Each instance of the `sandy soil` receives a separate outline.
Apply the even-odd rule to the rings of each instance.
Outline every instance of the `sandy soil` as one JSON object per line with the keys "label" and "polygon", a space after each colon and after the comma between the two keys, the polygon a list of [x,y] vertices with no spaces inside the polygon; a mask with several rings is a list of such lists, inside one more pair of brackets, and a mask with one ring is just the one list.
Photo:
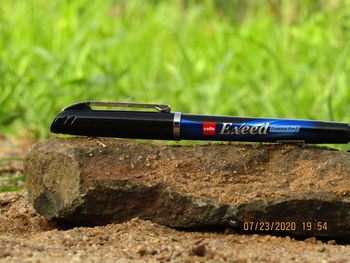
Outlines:
{"label": "sandy soil", "polygon": [[[105,226],[72,228],[68,226],[58,226],[38,215],[27,201],[26,191],[0,193],[0,262],[115,262],[119,263],[130,262],[233,262],[237,263],[260,262],[308,262],[341,263],[350,262],[350,244],[337,244],[337,241],[332,240],[325,242],[311,238],[304,240],[296,240],[290,237],[279,237],[268,235],[249,235],[233,233],[229,230],[218,232],[189,232],[172,229],[137,218],[122,224],[110,224]],[[21,149],[10,149],[6,155],[4,150],[1,156],[22,157],[25,151]],[[17,172],[21,172],[21,163],[12,163],[10,167],[18,167]]]}

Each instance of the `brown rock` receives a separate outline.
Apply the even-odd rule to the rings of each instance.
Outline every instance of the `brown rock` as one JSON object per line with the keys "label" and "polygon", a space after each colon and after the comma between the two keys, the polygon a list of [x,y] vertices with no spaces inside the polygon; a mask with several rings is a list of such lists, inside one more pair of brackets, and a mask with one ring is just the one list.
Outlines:
{"label": "brown rock", "polygon": [[308,243],[315,244],[317,243],[317,239],[315,237],[311,237],[304,240],[304,241]]}
{"label": "brown rock", "polygon": [[189,254],[198,256],[202,257],[205,256],[205,255],[207,251],[205,244],[201,244],[199,245],[198,245],[194,247],[191,249],[191,253]]}
{"label": "brown rock", "polygon": [[218,144],[191,146],[162,146],[123,140],[74,138],[66,139],[53,138],[34,146],[25,158],[24,170],[29,197],[36,210],[50,220],[57,220],[79,225],[93,225],[127,221],[135,216],[172,227],[198,227],[219,225],[251,230],[260,230],[266,233],[272,230],[282,233],[309,236],[326,236],[343,237],[350,234],[350,154],[326,148],[310,146],[268,144],[270,145],[228,144]]}
{"label": "brown rock", "polygon": [[327,243],[329,245],[335,245],[336,243],[336,241],[334,240],[328,240]]}

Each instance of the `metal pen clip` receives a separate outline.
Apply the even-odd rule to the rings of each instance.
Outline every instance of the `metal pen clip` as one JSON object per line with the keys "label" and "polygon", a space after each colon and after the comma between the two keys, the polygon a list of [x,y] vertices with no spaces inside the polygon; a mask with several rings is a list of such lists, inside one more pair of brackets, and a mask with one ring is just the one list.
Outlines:
{"label": "metal pen clip", "polygon": [[110,102],[109,102],[87,101],[83,102],[79,102],[71,105],[63,109],[63,111],[67,110],[76,109],[83,109],[90,108],[90,106],[96,106],[115,107],[119,107],[124,108],[122,107],[136,108],[140,108],[155,109],[160,112],[165,112],[170,113],[171,109],[170,105],[166,104],[151,104],[131,103]]}

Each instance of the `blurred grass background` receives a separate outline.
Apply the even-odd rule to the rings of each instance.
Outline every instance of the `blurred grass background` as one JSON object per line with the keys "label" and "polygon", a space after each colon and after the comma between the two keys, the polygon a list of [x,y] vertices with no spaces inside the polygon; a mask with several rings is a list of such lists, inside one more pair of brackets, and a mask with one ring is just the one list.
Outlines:
{"label": "blurred grass background", "polygon": [[[23,132],[31,134],[35,138],[50,137],[49,126],[54,117],[64,107],[74,102],[88,100],[171,104],[174,110],[187,113],[310,119],[319,119],[331,121],[350,122],[350,52],[349,47],[350,1],[344,0],[201,0],[147,0],[54,1],[42,0],[2,0],[0,6],[0,133],[9,136],[22,136]],[[338,146],[340,150],[348,146]]]}

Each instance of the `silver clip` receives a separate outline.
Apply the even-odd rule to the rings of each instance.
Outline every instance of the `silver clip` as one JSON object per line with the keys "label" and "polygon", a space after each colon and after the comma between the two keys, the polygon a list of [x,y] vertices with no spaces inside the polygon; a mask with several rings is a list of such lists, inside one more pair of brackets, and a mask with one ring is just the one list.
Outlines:
{"label": "silver clip", "polygon": [[123,107],[138,108],[142,108],[155,109],[160,112],[168,112],[172,111],[170,105],[166,104],[150,104],[132,103],[108,102],[88,101],[84,102],[79,102],[71,105],[63,109],[64,110],[73,109],[77,109],[86,107],[91,106],[97,106],[118,107]]}

